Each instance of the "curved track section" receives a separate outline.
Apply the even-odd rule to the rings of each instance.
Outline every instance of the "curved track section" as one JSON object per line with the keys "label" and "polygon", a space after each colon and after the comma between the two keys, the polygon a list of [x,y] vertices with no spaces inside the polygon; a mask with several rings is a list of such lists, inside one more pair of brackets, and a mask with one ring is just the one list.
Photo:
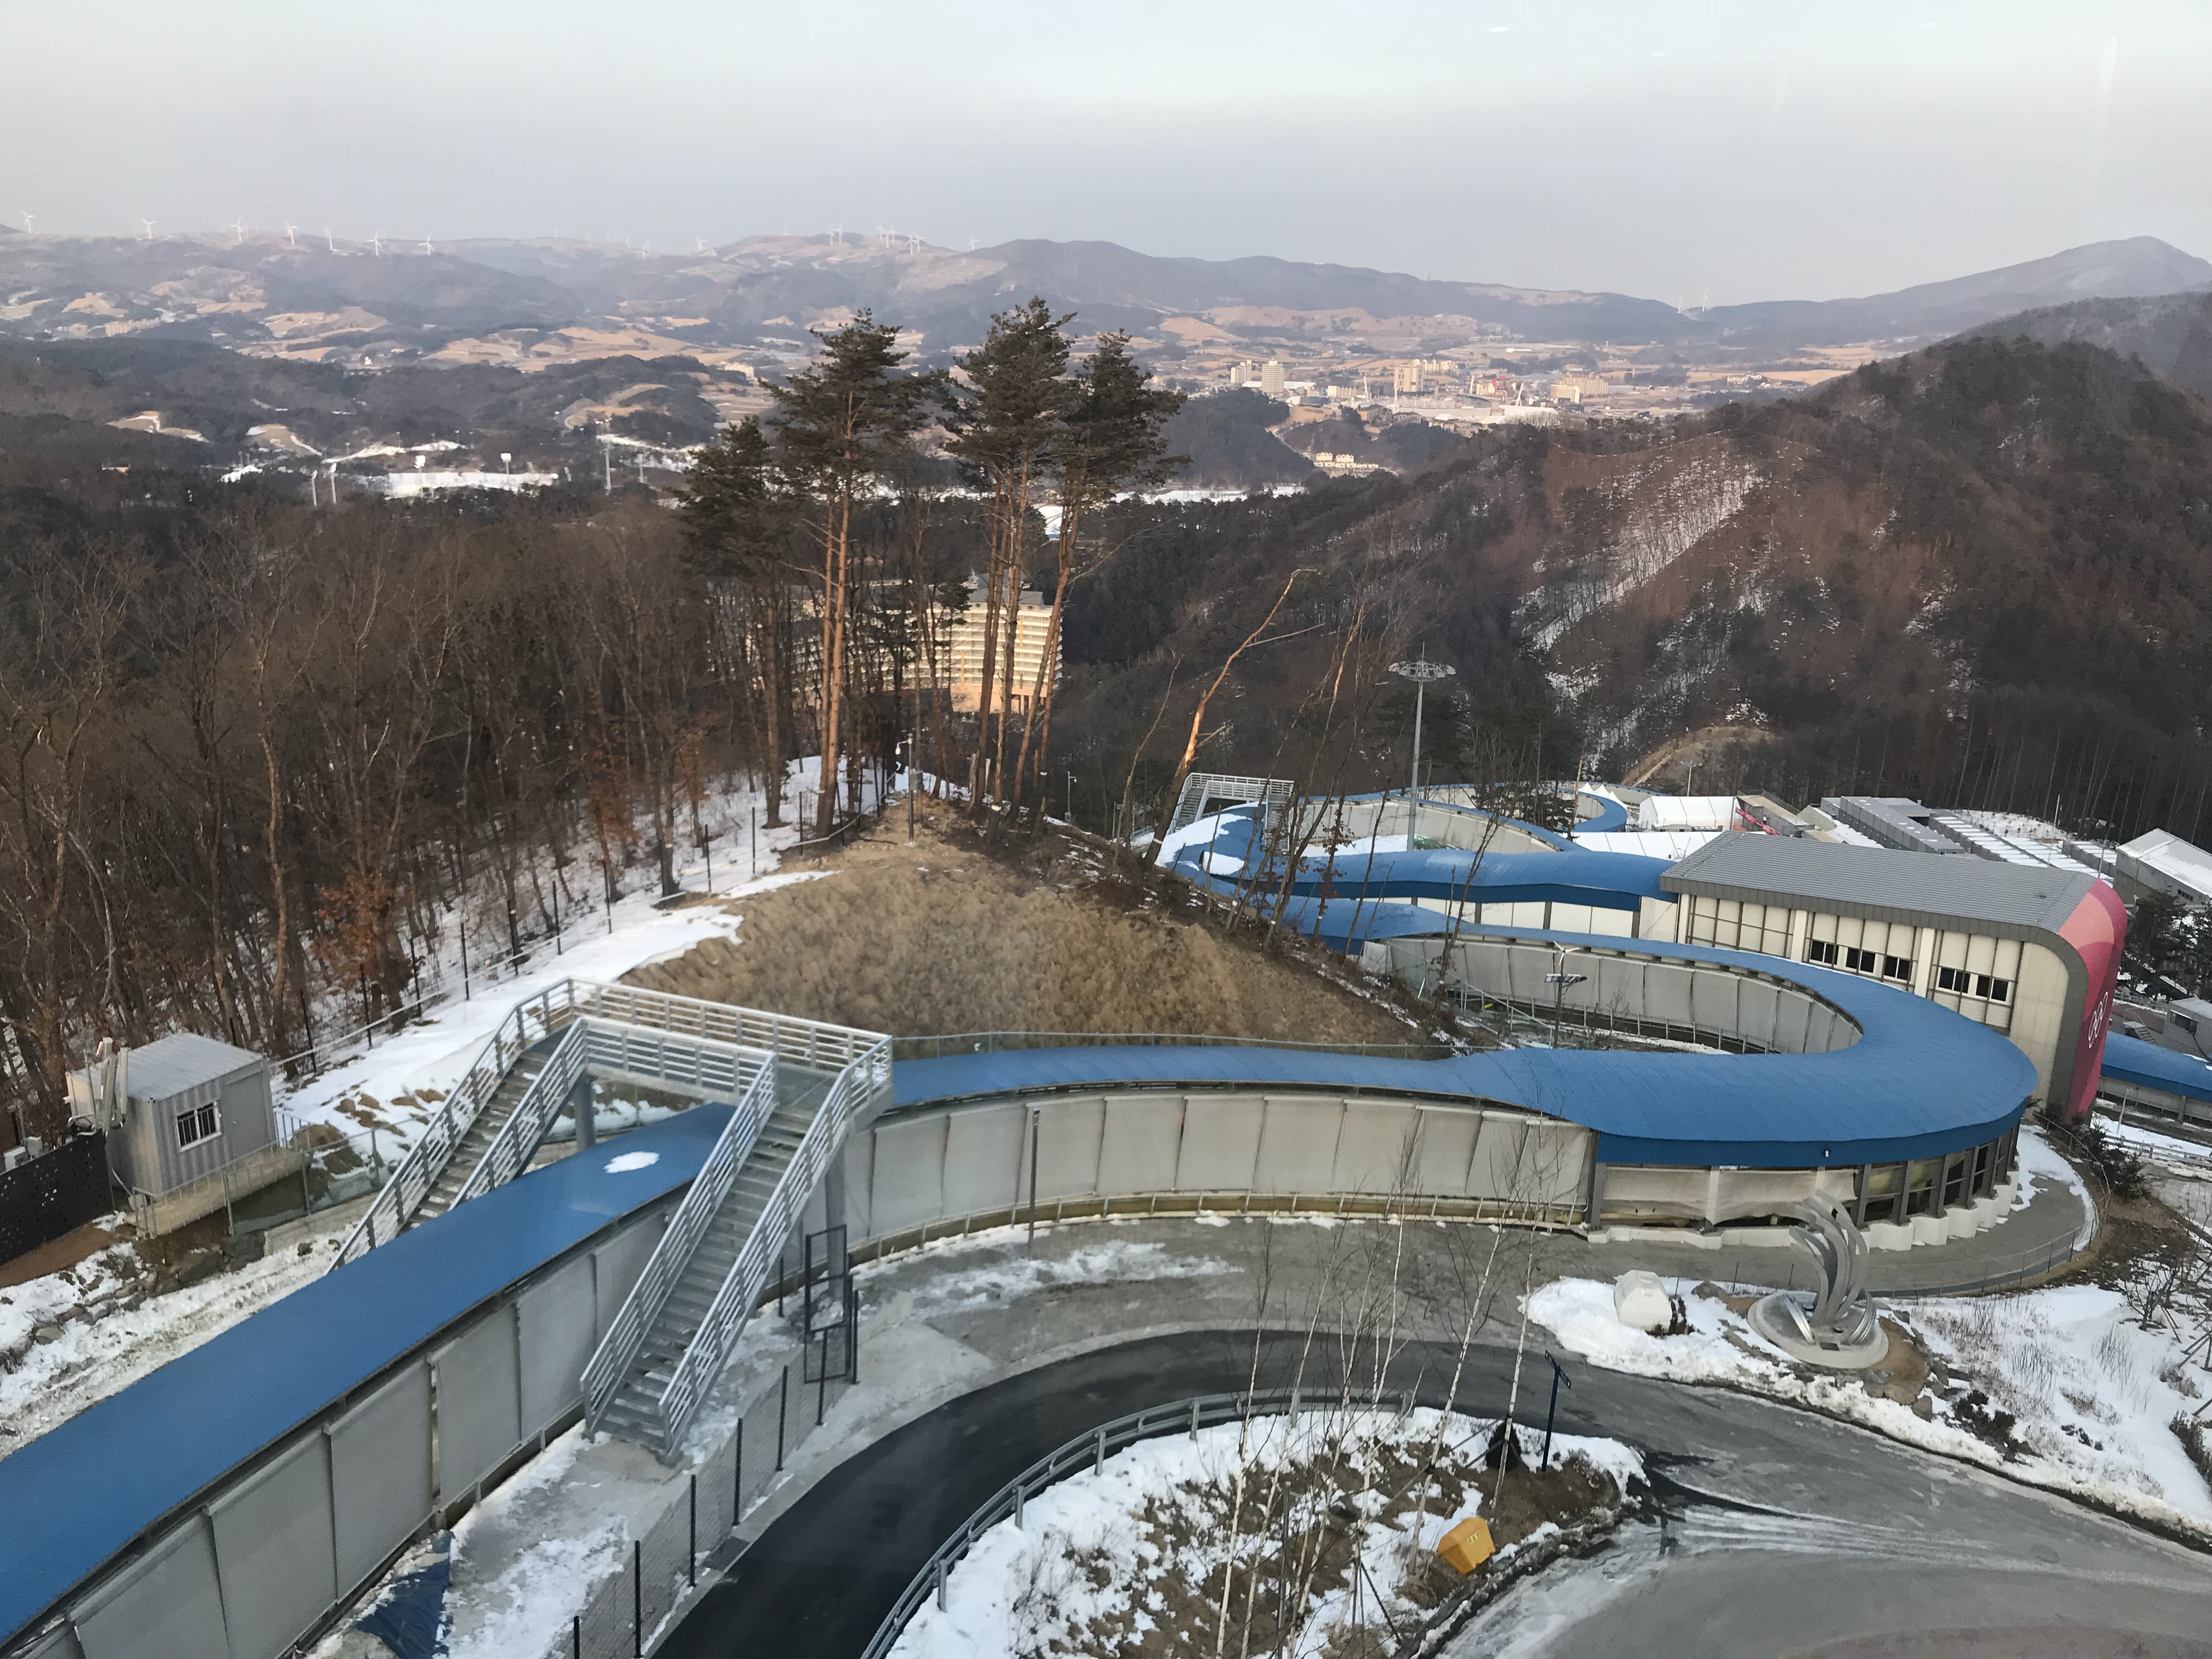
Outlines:
{"label": "curved track section", "polygon": [[[1381,939],[1432,939],[1442,968],[1524,1006],[1612,1010],[1778,1052],[1706,1054],[1527,1048],[1422,1061],[1268,1048],[1068,1047],[902,1061],[893,1080],[898,1111],[992,1097],[1151,1086],[1361,1091],[1497,1103],[1595,1129],[1601,1163],[1820,1169],[1932,1157],[1991,1142],[2017,1122],[2036,1081],[2032,1062],[2002,1036],[1927,1000],[1863,978],[1773,956],[1596,933],[1470,926],[1455,920],[1458,906],[1541,901],[1620,913],[1663,896],[1661,860],[1576,849],[1509,854],[1446,848],[1309,860],[1290,875],[1282,921],[1340,949]],[[1265,869],[1258,808],[1224,813],[1215,833],[1177,850],[1175,867],[1194,881],[1221,891],[1280,891],[1284,872]],[[1698,1017],[1703,1006],[1726,1005],[1725,1023]],[[1571,959],[1577,984],[1548,984]]]}
{"label": "curved track section", "polygon": [[[1515,1652],[1683,1655],[1756,1659],[1809,1642],[1972,1630],[2054,1632],[2073,1626],[2166,1638],[2196,1636],[2208,1627],[2203,1558],[2044,1494],[1939,1461],[1809,1414],[1736,1396],[1576,1364],[1559,1402],[1559,1425],[1568,1432],[1617,1436],[1645,1449],[1668,1527],[1633,1528],[1614,1553],[1650,1563],[1626,1601],[1559,1568],[1499,1605],[1502,1614],[1558,1582],[1565,1593],[1553,1632]],[[658,1650],[671,1659],[734,1659],[756,1653],[859,1655],[911,1577],[976,1506],[1036,1458],[1109,1419],[1182,1395],[1244,1389],[1255,1372],[1251,1335],[1224,1332],[1145,1340],[1025,1373],[961,1398],[880,1439],[825,1474],[739,1559]],[[1503,1414],[1514,1392],[1511,1347],[1478,1346],[1451,1404],[1477,1414]],[[1442,1405],[1455,1354],[1414,1344],[1396,1353],[1389,1388],[1414,1388],[1424,1403]],[[1287,1338],[1263,1350],[1257,1385],[1283,1386],[1298,1378],[1299,1342]],[[2196,1655],[2200,1649],[2152,1644],[2108,1649],[2026,1645],[2007,1651]],[[1725,1575],[1731,1552],[1758,1552],[1759,1571]],[[1644,1595],[1663,1597],[1664,1620],[1640,1626]],[[1863,1654],[1996,1651],[1871,1645]]]}

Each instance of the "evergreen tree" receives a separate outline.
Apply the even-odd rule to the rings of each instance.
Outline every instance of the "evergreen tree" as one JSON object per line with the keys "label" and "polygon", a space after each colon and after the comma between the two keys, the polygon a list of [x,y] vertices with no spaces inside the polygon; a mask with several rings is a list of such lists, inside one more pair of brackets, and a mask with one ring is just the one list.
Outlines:
{"label": "evergreen tree", "polygon": [[792,732],[790,556],[797,502],[758,418],[749,417],[696,453],[684,487],[677,491],[697,572],[711,585],[733,590],[743,618],[742,669],[731,680],[752,690],[766,824],[781,826],[784,774]]}
{"label": "evergreen tree", "polygon": [[1167,454],[1163,428],[1185,402],[1183,394],[1152,386],[1151,374],[1130,355],[1128,334],[1117,331],[1103,335],[1064,388],[1061,438],[1050,458],[1052,485],[1060,507],[1055,583],[1046,642],[1024,727],[1021,755],[1016,768],[1017,788],[1028,774],[1034,735],[1038,777],[1044,775],[1057,678],[1053,674],[1070,586],[1107,554],[1104,549],[1086,559],[1082,539],[1088,515],[1122,495],[1157,489],[1168,484],[1189,457]]}
{"label": "evergreen tree", "polygon": [[837,770],[850,712],[848,653],[855,580],[854,504],[897,470],[911,452],[913,437],[945,393],[943,374],[902,370],[908,354],[896,347],[896,325],[877,323],[865,309],[841,330],[815,331],[823,350],[814,362],[770,389],[775,400],[773,440],[818,553],[820,585],[820,769],[816,830],[825,834],[834,824]]}
{"label": "evergreen tree", "polygon": [[[987,568],[984,579],[985,635],[975,755],[970,771],[971,799],[980,812],[987,792],[995,804],[1006,799],[1005,727],[1013,699],[1013,657],[1019,618],[1018,597],[1030,554],[1031,507],[1066,435],[1067,338],[1064,330],[1073,313],[1055,317],[1040,297],[1024,305],[994,316],[983,345],[958,360],[966,384],[947,422],[954,435],[947,447],[969,483],[984,493],[988,505]],[[987,740],[992,743],[994,763],[988,792],[979,771]]]}

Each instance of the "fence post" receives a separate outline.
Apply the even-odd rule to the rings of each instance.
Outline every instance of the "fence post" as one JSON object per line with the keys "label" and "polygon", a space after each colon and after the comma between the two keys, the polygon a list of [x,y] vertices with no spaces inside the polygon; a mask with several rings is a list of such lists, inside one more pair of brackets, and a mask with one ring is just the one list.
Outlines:
{"label": "fence post", "polygon": [[642,1601],[641,1540],[633,1539],[633,1589],[634,1659],[642,1659]]}
{"label": "fence post", "polygon": [[780,1374],[777,1442],[775,1469],[781,1472],[784,1465],[788,1382],[788,1368],[787,1364]]}
{"label": "fence post", "polygon": [[688,1558],[690,1586],[696,1589],[697,1581],[696,1569],[697,1555],[697,1478],[695,1471],[690,1477],[689,1486],[689,1516],[690,1546]]}
{"label": "fence post", "polygon": [[572,1617],[572,1636],[571,1649],[572,1659],[581,1659],[580,1615]]}
{"label": "fence post", "polygon": [[1107,1443],[1106,1428],[1102,1425],[1096,1431],[1096,1448],[1095,1473],[1102,1473],[1106,1457]]}
{"label": "fence post", "polygon": [[735,1532],[742,1515],[743,1447],[744,1419],[742,1414],[738,1418],[733,1439],[733,1462],[732,1531]]}
{"label": "fence post", "polygon": [[939,1610],[945,1611],[947,1606],[946,1583],[946,1562],[940,1553],[935,1559],[936,1595]]}

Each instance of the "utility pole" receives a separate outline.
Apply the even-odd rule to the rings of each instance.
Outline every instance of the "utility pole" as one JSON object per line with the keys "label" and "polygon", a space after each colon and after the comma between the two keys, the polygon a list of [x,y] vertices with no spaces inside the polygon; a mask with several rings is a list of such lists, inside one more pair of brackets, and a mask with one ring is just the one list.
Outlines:
{"label": "utility pole", "polygon": [[1412,770],[1408,797],[1419,795],[1420,785],[1420,754],[1426,684],[1454,676],[1456,671],[1451,666],[1426,660],[1423,655],[1391,665],[1390,672],[1413,682],[1416,687],[1416,716],[1413,732]]}
{"label": "utility pole", "polygon": [[1559,1047],[1563,1013],[1564,991],[1571,986],[1586,981],[1587,975],[1565,972],[1564,967],[1566,955],[1578,953],[1577,947],[1558,947],[1555,971],[1547,975],[1547,981],[1555,987],[1555,1006],[1552,1036],[1552,1047],[1555,1049]]}

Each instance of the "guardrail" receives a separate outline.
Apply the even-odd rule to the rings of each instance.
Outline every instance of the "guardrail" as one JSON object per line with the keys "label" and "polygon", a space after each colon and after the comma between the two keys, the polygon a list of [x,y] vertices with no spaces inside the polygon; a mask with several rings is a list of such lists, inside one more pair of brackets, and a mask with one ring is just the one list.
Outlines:
{"label": "guardrail", "polygon": [[884,1659],[924,1601],[933,1594],[944,1608],[949,1572],[984,1533],[1009,1518],[1020,1526],[1026,1500],[1087,1465],[1100,1471],[1110,1453],[1142,1441],[1257,1416],[1296,1415],[1310,1407],[1377,1411],[1395,1407],[1401,1417],[1410,1413],[1415,1400],[1411,1389],[1388,1395],[1346,1389],[1308,1391],[1295,1389],[1198,1396],[1129,1414],[1097,1426],[1033,1463],[987,1500],[942,1544],[910,1583],[865,1649],[862,1659]]}
{"label": "guardrail", "polygon": [[511,1009],[471,1060],[460,1082],[447,1096],[356,1227],[342,1245],[334,1265],[344,1265],[403,1230],[476,1120],[498,1091],[516,1059],[550,1030],[556,994],[565,1011],[572,981],[564,982]]}
{"label": "guardrail", "polygon": [[872,1097],[889,1095],[891,1044],[879,1036],[872,1049],[850,1063],[830,1085],[814,1118],[661,1395],[659,1451],[665,1455],[674,1448],[714,1382],[768,1280],[773,1260],[780,1256],[812,1192],[841,1147],[850,1117]]}
{"label": "guardrail", "polygon": [[1091,1046],[1131,1046],[1240,1047],[1339,1053],[1368,1058],[1439,1059],[1463,1052],[1446,1043],[1393,1044],[1292,1041],[1184,1033],[1095,1033],[1041,1031],[992,1031],[894,1038],[894,1060],[914,1060],[1051,1048]]}
{"label": "guardrail", "polygon": [[745,1048],[775,1049],[783,1061],[830,1071],[839,1070],[866,1054],[882,1040],[881,1034],[628,986],[571,980],[563,983],[580,993],[573,999],[576,1011],[600,1018],[640,1027],[666,1029]]}
{"label": "guardrail", "polygon": [[637,1280],[581,1375],[588,1420],[594,1428],[621,1387],[652,1328],[726,1195],[774,1108],[776,1080],[773,1066],[763,1065],[738,1103]]}
{"label": "guardrail", "polygon": [[524,1170],[584,1071],[588,1035],[583,1024],[574,1022],[563,1030],[560,1040],[455,1196],[453,1204],[463,1203],[507,1182]]}
{"label": "guardrail", "polygon": [[524,1050],[573,1019],[655,1030],[735,1048],[774,1050],[783,1062],[831,1073],[848,1066],[883,1041],[879,1034],[632,987],[569,978],[557,982],[510,1010],[403,1158],[391,1179],[339,1251],[334,1265],[344,1265],[403,1230]]}

